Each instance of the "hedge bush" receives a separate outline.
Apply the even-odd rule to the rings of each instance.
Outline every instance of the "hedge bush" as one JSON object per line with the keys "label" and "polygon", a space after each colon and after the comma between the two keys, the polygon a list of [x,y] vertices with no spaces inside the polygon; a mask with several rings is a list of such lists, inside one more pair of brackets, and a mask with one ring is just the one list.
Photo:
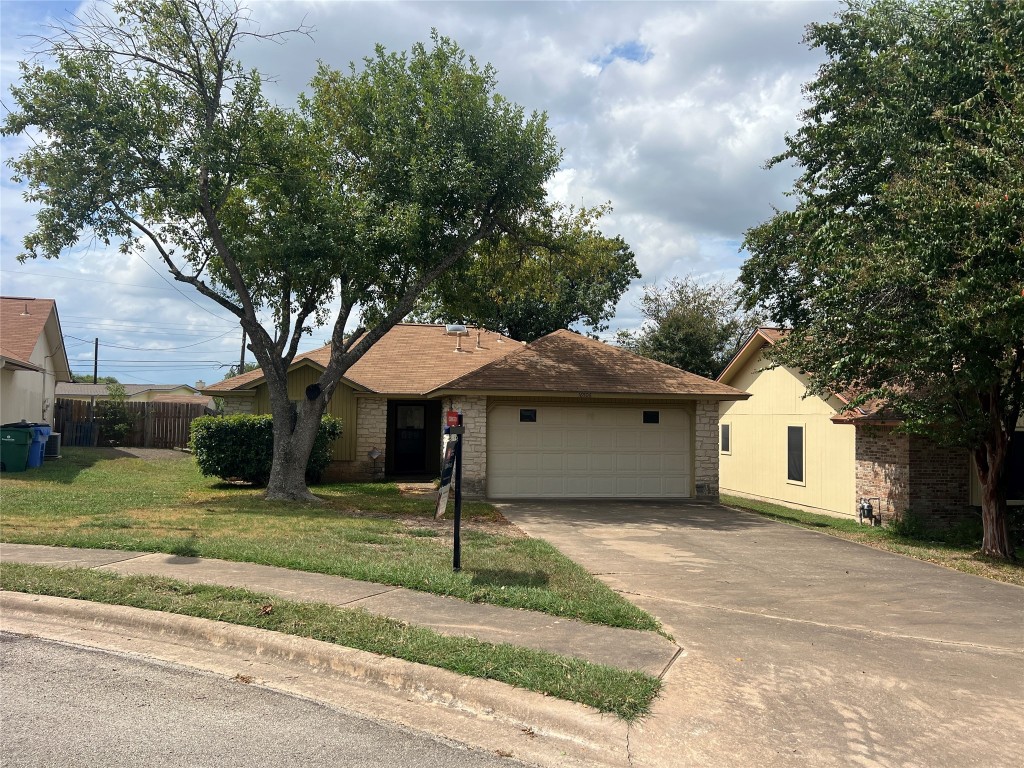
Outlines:
{"label": "hedge bush", "polygon": [[[260,486],[266,485],[269,479],[273,455],[273,421],[270,415],[233,415],[229,416],[206,416],[195,419],[191,426],[191,448],[200,470],[204,475],[230,479],[238,479]],[[341,421],[326,415],[322,420],[306,469],[306,481],[312,484],[320,481],[330,460],[330,444],[342,434]]]}

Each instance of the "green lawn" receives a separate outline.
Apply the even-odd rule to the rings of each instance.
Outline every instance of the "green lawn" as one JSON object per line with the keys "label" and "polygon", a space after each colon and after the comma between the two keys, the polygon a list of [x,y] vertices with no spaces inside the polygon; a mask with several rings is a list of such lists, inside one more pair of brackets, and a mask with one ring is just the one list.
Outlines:
{"label": "green lawn", "polygon": [[190,457],[155,461],[127,458],[113,450],[64,448],[64,458],[29,472],[4,475],[0,481],[0,539],[6,542],[161,552],[260,563],[400,586],[469,600],[540,611],[584,621],[634,629],[658,630],[655,618],[628,602],[543,541],[523,537],[490,505],[478,502],[464,503],[462,572],[451,572],[451,521],[433,521],[433,498],[404,497],[393,484],[339,484],[314,487],[324,504],[267,503],[259,490],[202,477]]}
{"label": "green lawn", "polygon": [[642,672],[621,670],[576,659],[506,644],[494,644],[463,637],[452,637],[359,610],[343,609],[328,605],[292,602],[245,590],[192,584],[164,578],[118,575],[86,569],[57,569],[31,565],[0,564],[0,583],[5,590],[57,596],[200,617],[320,640],[449,670],[468,676],[495,680],[597,708],[630,721],[647,713],[660,688],[660,680]]}
{"label": "green lawn", "polygon": [[972,531],[958,530],[947,532],[942,538],[922,532],[905,536],[898,528],[894,529],[861,525],[854,518],[840,518],[818,514],[761,501],[722,495],[721,502],[729,506],[750,511],[775,520],[811,529],[859,543],[942,565],[950,568],[996,580],[1024,586],[1024,548],[1017,548],[1017,561],[1012,563],[981,556],[978,551],[981,542],[972,541]]}

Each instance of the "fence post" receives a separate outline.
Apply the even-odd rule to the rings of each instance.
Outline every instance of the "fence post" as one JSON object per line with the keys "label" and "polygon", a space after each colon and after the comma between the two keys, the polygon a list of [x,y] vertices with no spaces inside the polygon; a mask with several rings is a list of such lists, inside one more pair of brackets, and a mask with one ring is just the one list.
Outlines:
{"label": "fence post", "polygon": [[153,442],[153,430],[155,414],[153,404],[148,402],[144,404],[144,426],[143,447],[150,448]]}

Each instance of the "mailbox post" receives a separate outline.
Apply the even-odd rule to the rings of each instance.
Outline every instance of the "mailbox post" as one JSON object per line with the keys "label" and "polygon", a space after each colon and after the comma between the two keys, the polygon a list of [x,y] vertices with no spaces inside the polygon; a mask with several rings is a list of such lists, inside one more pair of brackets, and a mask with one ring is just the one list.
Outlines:
{"label": "mailbox post", "polygon": [[456,436],[454,479],[454,521],[453,544],[453,571],[458,573],[461,569],[461,529],[462,485],[462,462],[464,435],[463,416],[460,411],[457,420],[457,426],[450,427],[450,434]]}

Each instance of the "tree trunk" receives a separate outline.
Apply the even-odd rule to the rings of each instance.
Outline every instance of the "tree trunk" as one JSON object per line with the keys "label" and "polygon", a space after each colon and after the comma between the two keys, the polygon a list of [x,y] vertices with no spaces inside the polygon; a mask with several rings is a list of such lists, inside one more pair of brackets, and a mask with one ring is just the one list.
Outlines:
{"label": "tree trunk", "polygon": [[1010,560],[1015,559],[1014,549],[1010,538],[1007,514],[1006,491],[1004,479],[1008,445],[1006,437],[1001,430],[996,430],[985,443],[974,451],[982,497],[983,540],[981,551],[983,555]]}
{"label": "tree trunk", "polygon": [[319,502],[319,498],[309,491],[306,483],[305,472],[327,402],[327,397],[319,393],[314,400],[304,399],[295,408],[288,398],[287,378],[268,374],[266,380],[270,391],[271,409],[273,420],[273,460],[265,497],[269,500]]}

